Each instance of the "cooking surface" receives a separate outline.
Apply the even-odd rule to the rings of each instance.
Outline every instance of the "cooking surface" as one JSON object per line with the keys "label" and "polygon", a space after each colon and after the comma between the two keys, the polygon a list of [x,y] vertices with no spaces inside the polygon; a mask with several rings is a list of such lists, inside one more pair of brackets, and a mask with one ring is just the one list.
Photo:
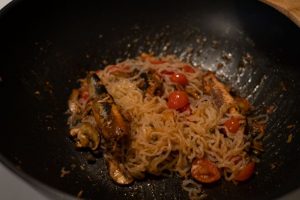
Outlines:
{"label": "cooking surface", "polygon": [[[31,199],[48,200],[48,198],[47,198],[22,179],[17,175],[15,174],[5,166],[1,163],[0,164],[0,193],[1,199],[10,200],[17,200],[22,199],[27,200]],[[12,0],[0,0],[0,9],[1,9],[11,1]]]}
{"label": "cooking surface", "polygon": [[[23,51],[24,55],[25,55],[26,59],[25,65],[29,65],[34,64],[34,70],[30,71],[30,73],[20,74],[21,78],[20,82],[25,85],[22,86],[25,87],[25,91],[20,91],[20,95],[25,97],[29,93],[33,94],[37,89],[41,89],[45,96],[42,95],[38,97],[35,95],[27,99],[23,103],[26,105],[30,106],[30,103],[35,102],[35,104],[33,112],[35,112],[36,116],[28,116],[28,118],[23,120],[30,122],[25,126],[28,128],[32,128],[36,134],[37,138],[42,139],[38,142],[42,142],[38,145],[35,141],[30,141],[25,138],[23,133],[18,137],[24,139],[27,143],[23,150],[29,151],[33,151],[33,154],[29,155],[26,154],[20,150],[15,154],[21,155],[25,154],[25,157],[29,160],[23,160],[23,157],[16,157],[12,158],[13,162],[18,163],[19,161],[22,168],[24,165],[24,170],[28,173],[33,175],[38,178],[47,182],[55,186],[55,179],[49,181],[49,176],[47,176],[41,172],[45,170],[55,172],[59,180],[59,172],[63,166],[70,167],[70,162],[63,163],[60,159],[58,163],[49,163],[49,159],[45,158],[44,162],[40,163],[42,167],[32,170],[29,166],[26,167],[24,163],[30,164],[35,162],[35,160],[44,155],[48,155],[50,159],[58,158],[63,159],[64,154],[68,155],[68,153],[74,153],[73,148],[71,145],[66,148],[56,149],[54,141],[56,140],[50,138],[50,133],[53,136],[59,134],[64,134],[67,129],[65,125],[65,121],[64,121],[66,117],[59,114],[58,121],[53,121],[53,115],[51,116],[49,113],[57,111],[58,110],[51,110],[50,107],[44,107],[43,108],[44,104],[52,106],[56,104],[58,100],[65,103],[65,98],[68,94],[66,93],[69,92],[69,88],[65,89],[65,88],[61,89],[60,87],[59,91],[54,91],[55,95],[59,94],[58,99],[51,99],[54,101],[49,102],[41,101],[49,97],[48,94],[53,88],[49,84],[45,86],[45,81],[41,82],[40,75],[43,75],[49,79],[53,79],[54,87],[57,89],[61,82],[55,82],[55,78],[59,77],[62,82],[65,83],[63,79],[66,74],[64,74],[61,78],[58,73],[57,77],[50,74],[51,70],[59,70],[57,71],[63,70],[60,72],[65,73],[69,69],[66,67],[71,65],[82,71],[78,74],[75,75],[78,77],[73,76],[71,77],[73,82],[78,78],[84,74],[84,67],[86,67],[85,70],[89,67],[98,66],[98,60],[99,55],[110,54],[113,52],[97,52],[97,54],[93,54],[93,50],[97,49],[100,45],[91,45],[92,41],[90,39],[94,38],[97,30],[100,29],[99,26],[95,27],[91,26],[96,21],[90,21],[83,27],[89,30],[81,35],[76,33],[77,27],[73,26],[72,22],[78,22],[75,20],[83,20],[83,22],[86,22],[86,16],[91,16],[95,13],[90,13],[87,15],[82,13],[78,13],[78,15],[72,15],[67,19],[70,23],[70,30],[66,31],[62,31],[62,35],[60,35],[60,31],[56,31],[57,25],[49,23],[49,26],[38,25],[38,18],[31,15],[32,19],[37,19],[37,21],[33,20],[33,23],[27,26],[23,25],[20,26],[22,34],[19,38],[19,34],[15,34],[23,45],[27,44],[25,43],[30,41],[23,42],[20,38],[25,37],[26,39],[26,33],[31,35],[30,29],[28,29],[28,26],[32,28],[36,28],[39,30],[45,31],[44,34],[50,31],[52,39],[45,40],[45,35],[36,34],[37,38],[31,38],[30,45],[34,45],[33,46],[32,50],[38,52],[37,58],[33,58],[33,60],[31,60],[28,56],[26,57],[27,50],[25,46],[24,49],[18,49],[19,51]],[[50,57],[47,57],[48,53],[53,53],[53,48],[59,50],[61,47],[55,45],[59,44],[61,38],[67,39],[67,43],[68,42],[72,43],[72,39],[68,41],[68,36],[72,36],[74,35],[80,38],[85,38],[86,40],[85,44],[78,44],[78,46],[73,44],[72,48],[67,50],[67,52],[61,52],[57,51],[55,55],[57,60],[55,61],[50,59]],[[75,189],[70,188],[70,191],[74,194],[80,190],[80,184],[84,184],[86,177],[86,175],[91,174],[93,177],[93,172],[98,168],[94,166],[90,166],[88,171],[84,173],[80,173],[76,176],[72,175],[66,179],[58,185],[56,185],[59,188],[63,188],[65,183],[67,184],[77,180],[83,183],[75,183]],[[112,47],[105,42],[107,48],[115,48],[119,45],[123,47],[127,45],[129,50],[131,44],[128,46],[126,39],[132,39],[130,38],[125,38],[117,44],[112,44]],[[78,57],[75,51],[80,45],[82,45],[84,51],[88,52],[91,51],[91,54],[87,55],[88,54],[80,55],[84,57]],[[104,179],[108,177],[104,174],[96,174],[94,178],[95,178],[94,182],[98,183],[100,182],[95,180],[100,177]],[[108,62],[113,62],[115,58],[122,53],[114,52],[114,56],[110,57]],[[194,36],[188,33],[188,31],[178,35],[180,36],[182,35],[188,39]],[[80,160],[77,162],[85,162],[81,160],[81,155],[77,152],[75,152],[75,160]],[[46,67],[45,70],[40,70],[39,66],[44,66],[48,63],[46,62],[51,63],[51,67],[49,68]],[[44,154],[43,153],[39,154],[38,151],[42,151],[44,146],[42,145],[53,145],[48,147]],[[139,35],[139,30],[133,26],[132,33]],[[97,37],[99,40],[97,43],[101,44],[103,42],[99,42],[104,35],[97,33]],[[35,124],[31,124],[30,118],[34,119],[40,126],[35,127]],[[114,34],[116,29],[121,29],[122,27],[115,24],[115,29],[110,30]],[[65,127],[59,132],[52,128],[51,127]],[[65,108],[65,105],[59,105],[59,111],[63,112]],[[283,137],[275,141],[285,140],[286,138],[282,134],[278,134],[278,136]],[[46,126],[51,128],[47,131],[46,135],[42,135],[43,130],[45,131]],[[213,60],[207,61],[206,66],[211,67]],[[266,42],[259,41],[265,44],[265,48],[273,45]],[[152,187],[151,184],[145,183],[143,188]],[[121,34],[126,34],[126,31],[119,30],[118,34],[123,35]],[[99,189],[99,185],[95,188],[91,188],[90,193],[91,195],[93,190]],[[169,192],[174,191],[171,184],[170,188],[166,188]],[[223,25],[218,23],[218,19],[215,20],[217,21],[213,21],[214,25]],[[283,33],[275,28],[273,31],[277,33],[282,34]],[[247,187],[240,186],[240,190],[247,190]],[[164,185],[168,187],[168,180],[164,180]],[[116,23],[116,17],[112,16],[113,23]],[[67,69],[55,68],[55,66],[62,66]],[[18,61],[12,59],[12,63],[18,64]],[[283,45],[283,41],[277,41],[279,45]],[[8,175],[8,177],[10,176],[5,169],[4,171],[5,175],[4,176]],[[12,30],[18,30],[18,28],[11,26]],[[63,24],[58,23],[58,27],[63,27]],[[56,151],[56,154],[51,154],[51,150]],[[69,7],[71,5],[63,4],[64,7]],[[154,183],[158,180],[151,180],[150,183]],[[105,21],[102,21],[102,25],[99,21],[101,25],[105,26]],[[18,182],[16,179],[16,184],[23,183],[23,181]],[[183,24],[180,18],[178,18],[179,23]],[[60,135],[60,138],[65,138],[65,135]],[[175,183],[176,187],[181,185],[179,183]],[[64,143],[65,142],[60,142],[60,148]],[[26,13],[24,10],[20,9],[23,14]],[[15,18],[15,23],[17,23],[19,19]],[[283,23],[284,19],[278,18],[282,21],[279,23]],[[293,26],[290,24],[286,27],[290,28]],[[32,83],[38,84],[34,88]],[[19,142],[12,140],[12,144]],[[25,110],[29,111],[29,108],[24,107]],[[257,176],[258,179],[262,180],[262,177]],[[266,23],[266,21],[259,22],[262,24]],[[171,27],[171,29],[176,30],[176,27]],[[1,177],[1,181],[7,179]],[[69,86],[74,87],[74,85],[68,84]],[[23,190],[18,189],[18,192],[21,192]],[[39,14],[44,14],[40,10]],[[25,35],[23,35],[23,30],[25,30]],[[103,31],[105,37],[105,33],[111,33]],[[277,71],[277,76],[281,72]],[[247,93],[247,88],[243,91]],[[22,129],[16,127],[18,131]],[[44,137],[49,137],[47,141]],[[33,149],[32,146],[39,147]],[[273,152],[269,152],[275,156],[276,156]],[[6,188],[4,192],[9,192]],[[150,29],[148,26],[143,28]],[[253,35],[262,33],[257,32]],[[190,13],[191,16],[196,13]],[[221,26],[216,28],[225,28]],[[288,157],[283,157],[287,160],[288,160]],[[57,17],[54,13],[53,17]],[[75,74],[74,70],[71,74]],[[249,98],[257,98],[253,96]],[[54,116],[58,116],[55,112]],[[97,164],[101,164],[100,160]],[[136,14],[141,15],[141,12]],[[46,20],[51,20],[47,17]],[[266,66],[261,66],[265,69]],[[36,74],[37,71],[41,74]],[[48,113],[48,116],[43,114]],[[25,183],[24,187],[28,186]],[[164,189],[159,191],[164,192]],[[152,35],[150,33],[150,37],[154,36]],[[24,68],[20,70],[22,70],[25,72]],[[30,10],[30,7],[26,8]],[[266,8],[262,8],[263,11]],[[92,11],[96,11],[93,8]],[[126,19],[125,22],[129,22]],[[277,47],[274,44],[273,47]],[[275,54],[279,54],[277,51]],[[34,59],[38,59],[35,62]],[[46,88],[40,88],[44,86]],[[281,173],[285,173],[282,170]],[[9,187],[13,189],[13,186]],[[189,15],[185,17],[190,17]],[[56,20],[58,18],[53,18]],[[151,19],[146,19],[151,21]],[[255,20],[260,20],[259,18]],[[87,58],[89,56],[90,60]],[[92,61],[91,59],[96,59]],[[5,83],[7,83],[4,78]],[[25,115],[21,117],[26,117]],[[164,39],[164,36],[161,38]],[[10,150],[13,151],[13,148]],[[180,190],[180,187],[177,189]],[[50,99],[54,96],[50,97]],[[69,144],[68,142],[65,144]],[[6,148],[10,148],[9,146]],[[13,190],[10,191],[14,192]],[[232,31],[235,32],[235,30]],[[55,42],[52,41],[55,40]],[[43,118],[43,120],[40,119]],[[274,127],[277,128],[277,126]],[[18,196],[15,197],[18,198]]]}

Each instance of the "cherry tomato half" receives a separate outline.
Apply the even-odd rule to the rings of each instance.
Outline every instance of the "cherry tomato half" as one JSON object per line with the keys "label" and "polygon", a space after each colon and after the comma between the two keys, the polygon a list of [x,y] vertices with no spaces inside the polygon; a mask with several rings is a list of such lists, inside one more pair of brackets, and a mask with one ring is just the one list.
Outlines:
{"label": "cherry tomato half", "polygon": [[170,94],[168,98],[168,100],[167,104],[169,108],[174,109],[179,109],[184,107],[189,104],[189,101],[187,93],[183,91],[178,90],[176,91],[175,91],[171,93]]}
{"label": "cherry tomato half", "polygon": [[190,114],[192,111],[190,107],[190,104],[187,104],[187,105],[177,110],[180,112],[183,112],[188,111]]}
{"label": "cherry tomato half", "polygon": [[194,68],[189,65],[184,65],[183,68],[184,71],[190,73],[195,73],[195,70],[193,69]]}
{"label": "cherry tomato half", "polygon": [[193,161],[191,169],[191,174],[194,179],[203,183],[212,183],[217,181],[221,178],[221,174],[219,170],[215,164],[208,160],[204,159],[197,159]]}
{"label": "cherry tomato half", "polygon": [[249,179],[253,174],[255,169],[255,162],[249,162],[245,167],[241,169],[235,177],[234,180],[239,181],[245,181]]}
{"label": "cherry tomato half", "polygon": [[188,81],[185,75],[181,73],[174,73],[170,78],[171,81],[175,83],[177,83],[183,85],[187,85],[188,83]]}
{"label": "cherry tomato half", "polygon": [[236,133],[238,130],[240,126],[239,121],[240,121],[239,118],[233,117],[231,117],[231,118],[224,123],[224,124],[231,133]]}

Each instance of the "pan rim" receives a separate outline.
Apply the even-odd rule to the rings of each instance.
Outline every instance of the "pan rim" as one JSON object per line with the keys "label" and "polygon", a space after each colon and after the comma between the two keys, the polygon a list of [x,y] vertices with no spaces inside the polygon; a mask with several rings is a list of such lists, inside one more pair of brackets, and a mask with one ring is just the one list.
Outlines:
{"label": "pan rim", "polygon": [[[46,184],[31,176],[25,172],[21,170],[20,170],[0,152],[0,162],[8,169],[26,182],[39,192],[46,195],[48,197],[68,199],[74,199],[76,198],[64,192]],[[2,8],[0,10],[0,18],[4,16],[7,12],[11,12],[9,11],[20,4],[19,3],[25,1],[23,0],[12,0]],[[280,197],[278,198],[281,199],[291,199],[292,196],[294,196],[295,192],[299,195],[296,196],[300,196],[300,188],[296,189],[295,189]]]}

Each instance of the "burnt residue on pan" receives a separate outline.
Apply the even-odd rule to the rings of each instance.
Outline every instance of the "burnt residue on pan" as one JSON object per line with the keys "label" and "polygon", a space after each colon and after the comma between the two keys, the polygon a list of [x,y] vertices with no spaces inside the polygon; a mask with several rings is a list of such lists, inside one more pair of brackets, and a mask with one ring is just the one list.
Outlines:
{"label": "burnt residue on pan", "polygon": [[296,49],[300,46],[299,29],[277,12],[259,2],[249,1],[192,1],[188,3],[177,1],[155,1],[141,3],[133,0],[127,1],[91,2],[84,4],[80,1],[17,1],[3,11],[0,18],[1,35],[0,56],[0,82],[2,111],[0,125],[2,136],[0,143],[1,154],[23,172],[57,189],[76,196],[88,199],[187,199],[187,194],[182,190],[180,178],[173,177],[165,178],[151,177],[127,187],[117,186],[111,181],[101,154],[94,155],[96,159],[87,152],[76,151],[68,135],[67,117],[67,101],[72,88],[78,87],[78,78],[84,77],[88,71],[102,68],[108,64],[135,57],[142,52],[147,52],[162,55],[174,54],[192,64],[215,72],[220,79],[232,87],[232,91],[250,100],[259,114],[267,113],[269,117],[264,140],[264,152],[257,167],[257,174],[248,182],[237,185],[223,181],[215,185],[205,187],[209,199],[268,199],[278,197],[298,187],[300,142],[299,132],[300,128],[299,53]]}

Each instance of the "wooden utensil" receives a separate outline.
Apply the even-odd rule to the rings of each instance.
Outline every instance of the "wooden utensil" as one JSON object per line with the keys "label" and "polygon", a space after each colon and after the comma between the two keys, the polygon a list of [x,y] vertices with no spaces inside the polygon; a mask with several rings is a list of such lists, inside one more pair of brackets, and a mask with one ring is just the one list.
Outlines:
{"label": "wooden utensil", "polygon": [[300,0],[260,0],[263,2],[273,7],[285,15],[289,18],[300,27]]}

